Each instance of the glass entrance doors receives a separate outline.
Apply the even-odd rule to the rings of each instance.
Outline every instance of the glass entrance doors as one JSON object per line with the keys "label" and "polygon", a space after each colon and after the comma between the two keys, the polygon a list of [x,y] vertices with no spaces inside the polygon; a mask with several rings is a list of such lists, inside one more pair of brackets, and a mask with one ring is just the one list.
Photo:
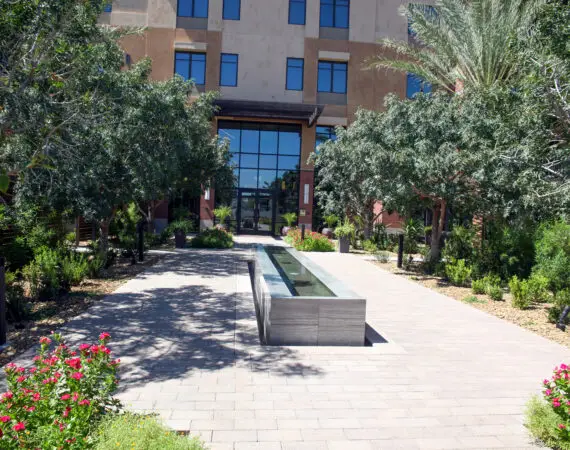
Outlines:
{"label": "glass entrance doors", "polygon": [[275,200],[272,191],[256,190],[240,189],[238,192],[237,233],[254,233],[273,234],[275,219]]}

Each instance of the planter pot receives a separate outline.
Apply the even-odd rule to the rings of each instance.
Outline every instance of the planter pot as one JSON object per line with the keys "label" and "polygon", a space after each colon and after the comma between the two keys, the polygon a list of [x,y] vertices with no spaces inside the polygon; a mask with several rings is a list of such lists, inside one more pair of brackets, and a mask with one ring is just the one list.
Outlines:
{"label": "planter pot", "polygon": [[178,248],[185,248],[186,244],[186,236],[185,232],[181,231],[176,231],[174,235],[175,237],[175,247]]}
{"label": "planter pot", "polygon": [[340,253],[349,253],[350,247],[350,238],[347,236],[343,237],[340,237],[338,241],[338,248]]}
{"label": "planter pot", "polygon": [[332,238],[333,236],[333,229],[327,228],[323,228],[322,233],[324,235],[329,238]]}
{"label": "planter pot", "polygon": [[282,229],[282,236],[287,236],[288,232],[290,231],[291,227],[285,226]]}

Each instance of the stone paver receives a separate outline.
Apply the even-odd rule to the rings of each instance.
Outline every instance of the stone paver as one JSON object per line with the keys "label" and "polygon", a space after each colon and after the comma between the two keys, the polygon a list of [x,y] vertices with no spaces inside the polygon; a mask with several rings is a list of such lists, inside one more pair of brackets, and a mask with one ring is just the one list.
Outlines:
{"label": "stone paver", "polygon": [[72,343],[95,338],[100,331],[109,331],[113,337],[112,347],[123,363],[120,398],[134,411],[156,411],[172,428],[200,436],[211,450],[276,449],[356,450],[360,449],[533,448],[522,425],[524,404],[532,394],[540,391],[540,381],[569,354],[567,349],[520,328],[382,270],[357,255],[315,254],[306,255],[367,299],[367,323],[388,342],[371,347],[260,347],[247,265],[250,250],[239,248],[230,251],[182,250],[124,285],[115,293],[67,325],[64,331]]}

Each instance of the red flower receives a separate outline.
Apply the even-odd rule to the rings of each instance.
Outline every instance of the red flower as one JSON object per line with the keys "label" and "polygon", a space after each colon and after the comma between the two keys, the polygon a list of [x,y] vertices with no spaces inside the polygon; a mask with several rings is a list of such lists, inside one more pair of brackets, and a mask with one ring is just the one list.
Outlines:
{"label": "red flower", "polygon": [[41,345],[48,345],[53,341],[47,337],[41,337],[39,341]]}
{"label": "red flower", "polygon": [[89,344],[80,344],[79,346],[79,350],[83,352],[89,350],[90,346]]}
{"label": "red flower", "polygon": [[34,406],[28,406],[30,407],[24,406],[23,409],[27,410],[28,412],[32,412],[37,408]]}
{"label": "red flower", "polygon": [[32,400],[35,402],[39,401],[41,398],[40,394],[38,393],[34,393],[32,396]]}
{"label": "red flower", "polygon": [[16,381],[19,383],[23,383],[27,378],[26,376],[21,376],[19,377],[18,377]]}
{"label": "red flower", "polygon": [[65,394],[61,396],[61,400],[65,401],[70,399],[71,397],[71,395],[69,394]]}
{"label": "red flower", "polygon": [[25,426],[23,422],[18,422],[17,424],[12,427],[15,432],[16,430],[16,432],[25,430]]}
{"label": "red flower", "polygon": [[79,397],[79,395],[76,391],[73,395],[73,396],[72,400],[75,401],[77,401]]}
{"label": "red flower", "polygon": [[90,348],[90,352],[94,354],[97,354],[99,351],[99,346],[95,345],[92,345]]}
{"label": "red flower", "polygon": [[6,423],[10,421],[11,419],[11,417],[9,416],[1,416],[0,418],[0,422]]}
{"label": "red flower", "polygon": [[70,412],[71,412],[71,407],[66,407],[63,413],[63,417],[68,417]]}
{"label": "red flower", "polygon": [[6,365],[5,370],[7,373],[11,371],[16,369],[17,367],[15,363],[10,363]]}
{"label": "red flower", "polygon": [[76,372],[72,374],[71,377],[76,380],[80,380],[84,376],[83,374],[79,372]]}
{"label": "red flower", "polygon": [[82,400],[79,403],[80,406],[88,406],[90,405],[90,401],[86,399]]}
{"label": "red flower", "polygon": [[104,341],[108,340],[111,337],[109,333],[105,332],[102,332],[99,336],[99,340]]}
{"label": "red flower", "polygon": [[79,370],[81,367],[81,359],[79,358],[72,358],[74,359],[69,359],[65,361],[66,364],[72,368]]}
{"label": "red flower", "polygon": [[2,395],[2,399],[12,399],[13,397],[13,393],[10,391],[8,391],[3,394]]}
{"label": "red flower", "polygon": [[105,346],[100,346],[99,350],[104,353],[108,355],[111,354],[111,350]]}
{"label": "red flower", "polygon": [[564,424],[560,424],[559,423],[558,428],[562,430],[566,429],[566,426]]}
{"label": "red flower", "polygon": [[34,368],[30,368],[29,371],[30,373],[34,374],[37,370],[37,368],[33,367]]}

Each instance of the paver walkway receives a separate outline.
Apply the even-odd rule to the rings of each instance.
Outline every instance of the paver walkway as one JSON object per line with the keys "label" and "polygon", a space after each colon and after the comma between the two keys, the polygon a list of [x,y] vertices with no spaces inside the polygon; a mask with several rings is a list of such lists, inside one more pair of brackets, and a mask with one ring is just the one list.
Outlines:
{"label": "paver walkway", "polygon": [[355,348],[259,347],[256,322],[246,261],[250,251],[238,248],[230,251],[182,250],[120,288],[117,292],[69,324],[64,331],[76,342],[95,338],[101,330],[113,334],[113,348],[123,362],[121,399],[133,410],[158,412],[173,428],[199,434],[213,450],[275,449],[346,450],[373,449],[532,448],[522,424],[522,412],[529,395],[539,391],[541,380],[570,353],[564,347],[380,269],[356,255],[314,254],[307,255],[367,299],[367,322],[389,342],[372,347]]}

